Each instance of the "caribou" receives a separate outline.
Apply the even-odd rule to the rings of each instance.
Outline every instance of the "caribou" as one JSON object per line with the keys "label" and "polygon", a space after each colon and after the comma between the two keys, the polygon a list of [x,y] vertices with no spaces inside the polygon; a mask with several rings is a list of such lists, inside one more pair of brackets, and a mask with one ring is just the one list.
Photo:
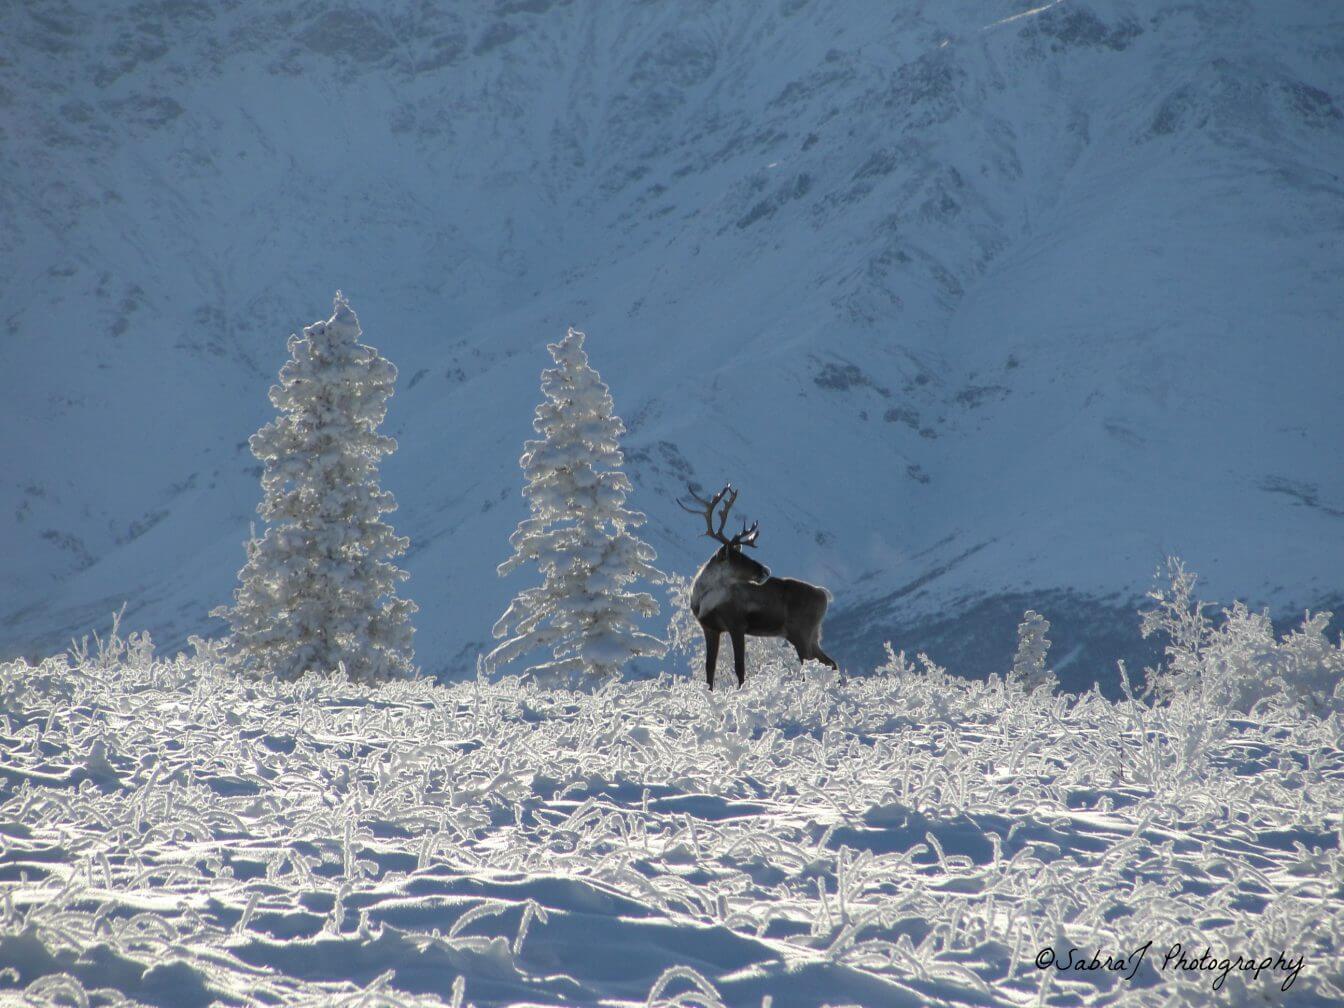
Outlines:
{"label": "caribou", "polygon": [[722,544],[698,571],[691,590],[690,607],[706,638],[706,678],[712,692],[721,633],[728,632],[734,650],[734,668],[740,689],[745,679],[745,636],[783,637],[794,647],[801,663],[813,658],[836,670],[838,664],[820,648],[821,626],[831,595],[824,588],[796,579],[771,577],[769,568],[744,554],[743,547],[755,548],[759,534],[759,521],[728,538],[723,531],[739,493],[729,483],[708,500],[688,486],[694,507],[679,499],[682,509],[705,518],[707,536]]}

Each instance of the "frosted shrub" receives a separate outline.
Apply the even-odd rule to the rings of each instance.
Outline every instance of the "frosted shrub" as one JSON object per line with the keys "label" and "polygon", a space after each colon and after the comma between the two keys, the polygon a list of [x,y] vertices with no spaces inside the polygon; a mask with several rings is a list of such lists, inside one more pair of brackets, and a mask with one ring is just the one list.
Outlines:
{"label": "frosted shrub", "polygon": [[693,585],[693,580],[678,574],[665,575],[664,589],[668,598],[669,618],[666,631],[667,643],[667,656],[681,660],[693,673],[703,670],[705,662],[705,645],[703,632],[690,607],[690,596]]}
{"label": "frosted shrub", "polygon": [[1142,614],[1142,636],[1166,635],[1165,664],[1148,672],[1148,690],[1160,701],[1189,705],[1192,709],[1216,716],[1218,711],[1248,712],[1256,703],[1267,700],[1322,716],[1332,711],[1344,711],[1344,642],[1329,643],[1324,634],[1332,613],[1308,613],[1300,627],[1278,639],[1267,612],[1254,612],[1238,601],[1222,611],[1222,622],[1215,624],[1204,612],[1214,604],[1197,600],[1194,590],[1196,579],[1177,558],[1167,560],[1168,585],[1148,593],[1156,605]]}
{"label": "frosted shrub", "polygon": [[[749,668],[761,668],[768,664],[776,666],[784,676],[793,676],[801,674],[802,664],[792,646],[783,637],[758,637],[750,636],[746,638],[747,648],[747,663]],[[725,668],[731,668],[732,657],[730,648],[720,648],[719,661],[724,663]]]}
{"label": "frosted shrub", "polygon": [[956,720],[965,714],[968,693],[983,692],[988,688],[984,683],[971,683],[950,674],[923,652],[918,652],[913,661],[907,658],[905,650],[896,651],[890,642],[883,642],[887,660],[875,669],[875,674],[894,680],[894,688],[905,698],[909,707],[919,711],[921,717],[931,720]]}
{"label": "frosted shrub", "polygon": [[884,642],[886,660],[874,670],[876,674],[894,678],[903,681],[917,681],[928,685],[934,689],[949,689],[966,686],[966,681],[950,676],[945,668],[939,665],[923,652],[918,653],[913,661],[908,659],[904,650],[896,652],[890,642]]}
{"label": "frosted shrub", "polygon": [[[368,684],[310,674],[292,681],[226,675],[209,655],[156,658],[109,634],[76,665],[69,656],[0,666],[0,1004],[204,1003],[294,1005],[638,1004],[696,1006],[801,1003],[1147,1006],[1163,1004],[1344,1004],[1344,910],[1339,809],[1344,805],[1339,723],[1262,704],[1187,752],[1168,705],[1004,688],[1003,680],[969,681],[891,649],[879,675],[847,677],[768,658],[742,689],[710,694],[698,679],[602,680],[577,691],[514,675],[441,685],[421,678]],[[1174,941],[1215,954],[1304,956],[1305,964],[1285,995],[1282,968],[1227,979],[1154,966]],[[1128,951],[1151,940],[1147,964],[1131,982],[1105,972],[1065,977],[1036,967],[1040,948]],[[1280,644],[1309,656],[1313,643]]]}
{"label": "frosted shrub", "polygon": [[[1186,691],[1199,686],[1203,648],[1212,629],[1203,611],[1212,605],[1198,600],[1194,597],[1195,574],[1186,571],[1182,561],[1173,557],[1167,560],[1168,587],[1157,587],[1146,594],[1154,604],[1152,608],[1141,613],[1141,634],[1145,639],[1159,633],[1166,635],[1168,643],[1164,649],[1167,664],[1161,670],[1149,670],[1148,690],[1157,694],[1160,699],[1169,699],[1176,691]],[[1161,578],[1161,570],[1154,577]]]}
{"label": "frosted shrub", "polygon": [[1252,612],[1243,603],[1237,602],[1223,612],[1224,622],[1210,633],[1203,652],[1204,682],[1214,684],[1212,691],[1207,684],[1203,692],[1221,699],[1231,708],[1245,713],[1258,701],[1268,700],[1320,716],[1344,709],[1344,652],[1339,641],[1332,645],[1324,635],[1332,613],[1307,613],[1301,625],[1277,640],[1268,614]]}
{"label": "frosted shrub", "polygon": [[666,644],[638,628],[638,618],[655,616],[660,609],[650,593],[631,590],[637,580],[660,581],[663,575],[651,565],[657,554],[629,530],[645,523],[645,516],[624,506],[632,486],[620,467],[624,462],[619,440],[625,429],[608,390],[583,351],[584,334],[571,328],[561,342],[547,346],[557,366],[542,372],[543,402],[536,408],[533,427],[543,438],[526,442],[520,464],[528,481],[523,490],[531,511],[510,538],[514,554],[497,568],[501,577],[528,563],[538,567],[544,582],[517,595],[491,631],[503,641],[483,659],[489,671],[536,650],[549,651],[552,659],[527,669],[531,674],[556,675],[583,670],[610,676],[634,658],[663,656]]}
{"label": "frosted shrub", "polygon": [[378,462],[397,447],[394,439],[378,434],[397,374],[393,365],[359,340],[362,329],[344,297],[337,291],[332,318],[306,326],[302,337],[289,337],[290,358],[268,396],[280,415],[253,435],[248,445],[263,465],[263,500],[257,510],[269,526],[262,537],[250,540],[232,606],[220,606],[211,613],[230,622],[228,650],[233,661],[245,671],[291,679],[311,670],[326,673],[343,666],[351,678],[369,680],[410,674],[413,660],[411,616],[418,607],[396,595],[397,584],[408,576],[393,563],[409,546],[380,516],[397,508],[392,495],[379,487]]}
{"label": "frosted shrub", "polygon": [[1291,705],[1299,706],[1318,716],[1325,716],[1329,713],[1344,713],[1344,640],[1339,639],[1332,645],[1324,634],[1333,614],[1328,612],[1306,613],[1301,627],[1284,636],[1276,651],[1276,659],[1269,684],[1276,688],[1281,699]]}
{"label": "frosted shrub", "polygon": [[1011,671],[1008,680],[1010,684],[1027,692],[1043,687],[1052,691],[1058,683],[1053,672],[1045,667],[1045,660],[1051,644],[1046,635],[1050,628],[1050,622],[1033,610],[1024,612],[1023,621],[1018,628],[1018,643]]}
{"label": "frosted shrub", "polygon": [[147,631],[136,631],[128,633],[124,638],[121,634],[121,623],[126,607],[124,602],[120,609],[112,615],[112,626],[105,637],[94,631],[71,644],[70,659],[77,665],[85,665],[91,662],[96,663],[97,667],[105,670],[114,668],[126,661],[138,666],[151,662],[154,652],[154,645],[151,637]]}

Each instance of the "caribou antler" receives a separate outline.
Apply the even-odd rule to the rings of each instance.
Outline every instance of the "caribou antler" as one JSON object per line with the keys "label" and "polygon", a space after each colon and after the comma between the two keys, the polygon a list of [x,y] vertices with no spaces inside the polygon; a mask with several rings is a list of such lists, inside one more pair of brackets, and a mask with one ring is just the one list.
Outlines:
{"label": "caribou antler", "polygon": [[[677,502],[686,512],[702,516],[706,522],[706,535],[727,546],[734,548],[745,546],[755,547],[759,531],[759,522],[754,522],[750,528],[743,524],[743,530],[729,539],[724,536],[724,530],[729,513],[737,498],[739,492],[729,484],[728,483],[710,499],[703,498],[688,484],[688,492],[700,507],[690,507],[678,498]],[[718,527],[714,527],[714,511],[720,504]]]}
{"label": "caribou antler", "polygon": [[[730,541],[724,537],[723,531],[727,516],[738,494],[729,483],[722,488],[709,500],[700,496],[693,488],[688,485],[688,493],[700,507],[691,507],[678,498],[677,502],[681,508],[689,513],[701,515],[706,521],[706,535],[726,545]],[[726,497],[727,501],[724,505],[721,514],[718,529],[714,529],[713,518],[715,509]]]}
{"label": "caribou antler", "polygon": [[755,547],[757,538],[759,534],[759,521],[754,521],[749,529],[744,522],[742,531],[734,536],[730,544],[738,547],[745,546]]}

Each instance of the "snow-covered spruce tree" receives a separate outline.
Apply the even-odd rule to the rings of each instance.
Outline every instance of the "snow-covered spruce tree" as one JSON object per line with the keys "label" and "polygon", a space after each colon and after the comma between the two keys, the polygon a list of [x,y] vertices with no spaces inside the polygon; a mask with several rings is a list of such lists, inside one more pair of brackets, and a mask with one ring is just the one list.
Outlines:
{"label": "snow-covered spruce tree", "polygon": [[656,615],[659,607],[650,593],[631,590],[641,577],[657,583],[663,575],[652,566],[654,550],[628,530],[643,524],[646,516],[623,506],[632,486],[620,467],[624,460],[618,441],[626,428],[613,411],[613,399],[583,350],[584,334],[571,328],[561,342],[547,346],[557,366],[543,371],[541,385],[545,399],[536,409],[533,427],[543,438],[526,442],[520,461],[527,482],[523,490],[531,512],[510,537],[514,554],[497,568],[501,577],[528,563],[535,564],[544,578],[541,586],[521,591],[494,626],[493,636],[505,639],[483,659],[490,671],[534,650],[549,649],[552,659],[527,669],[532,675],[561,674],[585,669],[596,674],[612,674],[633,658],[663,656],[666,644],[638,628],[637,618]]}
{"label": "snow-covered spruce tree", "polygon": [[1018,644],[1008,682],[1029,693],[1041,685],[1053,690],[1057,682],[1053,672],[1044,666],[1051,643],[1046,635],[1050,628],[1049,621],[1031,609],[1024,612],[1023,621],[1018,627]]}
{"label": "snow-covered spruce tree", "polygon": [[255,674],[294,679],[310,670],[326,673],[342,665],[351,678],[373,680],[409,674],[413,661],[411,616],[418,607],[396,596],[397,583],[408,576],[393,563],[409,546],[380,516],[397,508],[392,495],[379,487],[378,462],[397,447],[394,440],[378,433],[398,371],[373,348],[360,343],[360,324],[343,295],[337,291],[332,318],[312,324],[288,341],[290,356],[268,396],[280,415],[250,438],[250,450],[263,463],[261,515],[269,526],[259,540],[253,533],[232,606],[220,606],[210,614],[228,620],[232,630],[224,651],[238,667]]}

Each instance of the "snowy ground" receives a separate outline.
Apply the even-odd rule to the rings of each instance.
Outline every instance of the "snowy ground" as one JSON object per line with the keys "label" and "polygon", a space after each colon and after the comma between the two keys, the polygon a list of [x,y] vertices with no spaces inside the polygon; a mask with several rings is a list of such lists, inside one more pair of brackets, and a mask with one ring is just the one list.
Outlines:
{"label": "snowy ground", "polygon": [[[686,674],[580,692],[503,681],[444,685],[259,684],[223,676],[202,659],[153,660],[133,643],[103,654],[0,667],[0,1001],[113,1004],[511,1004],[805,1005],[1266,1003],[1337,1004],[1344,991],[1341,813],[1344,798],[1341,724],[1268,712],[1245,717],[1018,691],[905,668],[845,681],[819,670],[772,665],[750,676],[746,689],[712,694]],[[1190,955],[1306,958],[1286,994],[1287,969],[1268,967],[1256,981],[1234,970],[1215,995],[1216,970],[1184,972],[1162,959],[1178,940]],[[1126,954],[1153,942],[1131,981],[1103,971],[1066,975],[1033,964],[1043,947]]]}

